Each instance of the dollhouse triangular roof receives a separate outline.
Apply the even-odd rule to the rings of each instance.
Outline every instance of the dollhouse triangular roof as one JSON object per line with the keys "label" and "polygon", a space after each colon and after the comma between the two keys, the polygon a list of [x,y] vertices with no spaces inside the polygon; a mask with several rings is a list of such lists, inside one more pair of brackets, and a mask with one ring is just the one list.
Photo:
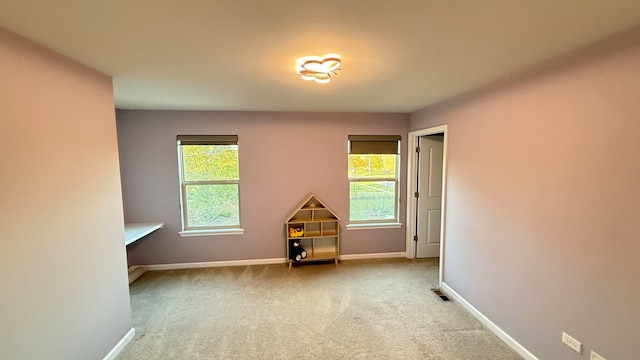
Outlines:
{"label": "dollhouse triangular roof", "polygon": [[339,221],[341,221],[339,217],[329,208],[314,194],[309,194],[305,200],[300,203],[290,215],[286,218],[285,223],[289,222],[296,216],[298,212],[302,210],[315,209],[322,209],[326,210],[334,217]]}

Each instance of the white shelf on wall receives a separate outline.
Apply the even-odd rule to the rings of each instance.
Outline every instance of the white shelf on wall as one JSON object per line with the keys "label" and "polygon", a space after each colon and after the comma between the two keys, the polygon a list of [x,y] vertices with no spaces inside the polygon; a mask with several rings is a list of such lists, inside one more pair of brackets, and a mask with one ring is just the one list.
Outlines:
{"label": "white shelf on wall", "polygon": [[165,223],[125,223],[125,246],[130,244],[142,238],[163,227]]}
{"label": "white shelf on wall", "polygon": [[[125,223],[125,237],[124,241],[126,247],[134,242],[135,242],[161,228],[163,229],[164,223]],[[136,266],[129,268],[128,272],[129,284],[133,283],[137,279],[144,274],[146,270],[144,266]]]}

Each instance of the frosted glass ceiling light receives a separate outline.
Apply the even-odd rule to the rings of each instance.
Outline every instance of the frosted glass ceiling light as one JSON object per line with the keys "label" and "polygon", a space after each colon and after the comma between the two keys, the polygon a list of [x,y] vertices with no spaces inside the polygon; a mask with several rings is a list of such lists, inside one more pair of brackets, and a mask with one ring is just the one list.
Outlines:
{"label": "frosted glass ceiling light", "polygon": [[328,83],[331,79],[331,75],[337,75],[337,71],[340,70],[341,64],[341,59],[339,55],[335,54],[328,54],[321,56],[308,56],[297,59],[296,70],[303,80],[312,80],[318,83]]}

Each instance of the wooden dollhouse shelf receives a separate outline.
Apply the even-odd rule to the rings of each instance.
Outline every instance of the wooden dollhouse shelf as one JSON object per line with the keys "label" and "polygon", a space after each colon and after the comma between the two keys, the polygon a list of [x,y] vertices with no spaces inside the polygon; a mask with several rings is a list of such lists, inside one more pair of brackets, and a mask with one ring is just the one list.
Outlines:
{"label": "wooden dollhouse shelf", "polygon": [[[311,194],[288,217],[285,222],[286,228],[286,241],[287,257],[290,269],[294,262],[301,263],[316,261],[321,261],[334,260],[337,266],[339,255],[339,237],[340,219],[321,201],[315,195]],[[296,257],[303,249],[306,253],[306,257],[297,261]],[[301,230],[302,234],[294,233]],[[295,230],[292,236],[291,229]]]}

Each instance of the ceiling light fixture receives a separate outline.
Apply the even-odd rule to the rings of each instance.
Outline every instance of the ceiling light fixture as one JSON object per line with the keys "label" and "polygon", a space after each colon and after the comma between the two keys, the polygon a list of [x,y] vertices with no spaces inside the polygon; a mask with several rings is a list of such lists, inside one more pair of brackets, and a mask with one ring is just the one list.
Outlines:
{"label": "ceiling light fixture", "polygon": [[312,80],[318,83],[328,83],[331,79],[331,75],[337,75],[337,71],[340,70],[341,64],[341,59],[339,55],[335,54],[328,54],[321,56],[308,56],[297,59],[296,70],[303,80]]}

